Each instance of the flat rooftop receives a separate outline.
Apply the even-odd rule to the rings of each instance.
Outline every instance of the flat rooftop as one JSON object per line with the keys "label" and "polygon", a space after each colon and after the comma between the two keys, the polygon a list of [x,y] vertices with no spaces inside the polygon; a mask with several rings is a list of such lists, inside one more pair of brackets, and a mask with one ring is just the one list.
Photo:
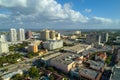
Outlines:
{"label": "flat rooftop", "polygon": [[120,68],[118,68],[114,67],[113,69],[113,73],[111,75],[110,80],[119,80],[120,78]]}
{"label": "flat rooftop", "polygon": [[85,77],[89,77],[94,79],[98,76],[99,72],[93,70],[85,67],[77,67],[79,68],[75,68],[71,70],[78,73],[78,75]]}
{"label": "flat rooftop", "polygon": [[62,40],[47,40],[49,41],[45,41],[45,43],[49,43],[58,42],[62,42]]}
{"label": "flat rooftop", "polygon": [[112,48],[108,46],[106,47],[104,47],[99,49],[95,48],[91,48],[82,52],[83,55],[85,56],[89,54],[90,53],[101,52],[108,51],[112,50]]}
{"label": "flat rooftop", "polygon": [[60,55],[61,55],[63,54],[59,52],[57,53],[51,54],[42,58],[44,60],[48,60],[52,58],[56,57]]}
{"label": "flat rooftop", "polygon": [[76,58],[80,57],[80,55],[69,53],[61,53],[63,54],[51,59],[53,61],[55,61],[59,63],[64,63],[62,64],[68,65],[73,62],[74,62]]}
{"label": "flat rooftop", "polygon": [[89,63],[91,68],[99,70],[104,66],[104,63],[99,61],[88,60],[87,63]]}
{"label": "flat rooftop", "polygon": [[83,44],[79,44],[71,47],[65,47],[64,50],[69,51],[76,52],[74,53],[78,52],[76,53],[83,51],[89,46],[91,45]]}

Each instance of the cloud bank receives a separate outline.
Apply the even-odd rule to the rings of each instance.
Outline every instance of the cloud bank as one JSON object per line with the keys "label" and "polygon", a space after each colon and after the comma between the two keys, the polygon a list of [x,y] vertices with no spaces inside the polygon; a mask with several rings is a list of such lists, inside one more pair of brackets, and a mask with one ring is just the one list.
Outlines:
{"label": "cloud bank", "polygon": [[[63,5],[59,4],[57,1],[53,0],[0,0],[0,9],[7,9],[9,14],[3,14],[5,13],[0,14],[0,28],[4,27],[3,26],[7,28],[12,27],[18,27],[35,28],[69,28],[82,28],[86,27],[90,28],[90,25],[95,27],[104,26],[102,27],[112,25],[116,23],[112,20],[107,18],[97,17],[97,16],[90,18],[86,16],[85,16],[78,11],[73,10],[70,4],[68,3],[67,3]],[[85,11],[89,13],[90,12],[93,10],[89,9],[85,9]],[[120,22],[118,21],[117,21],[117,26]]]}

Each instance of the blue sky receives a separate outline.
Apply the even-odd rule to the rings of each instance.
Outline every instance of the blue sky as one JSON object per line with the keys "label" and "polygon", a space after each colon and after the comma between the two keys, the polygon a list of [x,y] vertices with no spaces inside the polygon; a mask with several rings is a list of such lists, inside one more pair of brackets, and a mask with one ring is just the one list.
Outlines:
{"label": "blue sky", "polygon": [[13,27],[16,28],[20,28],[20,27],[29,29],[30,28],[38,29],[42,28],[59,29],[99,29],[120,29],[120,9],[119,11],[120,5],[120,0],[0,0],[0,29],[8,29]]}
{"label": "blue sky", "polygon": [[[116,19],[120,19],[120,9],[119,11],[120,7],[120,0],[57,0],[57,2],[63,5],[63,4],[68,3],[72,4],[72,9],[77,10],[75,11],[79,11],[85,15],[90,16],[99,16],[109,18]],[[91,9],[92,10],[91,13],[87,14],[83,11],[86,9]]]}

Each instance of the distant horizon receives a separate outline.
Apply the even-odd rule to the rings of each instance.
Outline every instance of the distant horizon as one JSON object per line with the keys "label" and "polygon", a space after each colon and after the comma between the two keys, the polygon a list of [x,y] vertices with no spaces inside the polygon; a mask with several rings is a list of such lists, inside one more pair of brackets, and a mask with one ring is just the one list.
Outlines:
{"label": "distant horizon", "polygon": [[[49,30],[64,30],[62,31],[66,30],[70,30],[75,31],[73,30],[78,31],[76,30],[81,31],[92,31],[90,30],[97,31],[103,31],[101,30],[106,31],[111,31],[112,30],[119,31],[120,29],[63,29],[65,28],[61,29],[52,29],[46,28]],[[37,29],[33,28],[22,28],[25,29],[26,31],[29,30],[33,31],[31,30],[36,31],[47,29],[45,28],[41,28]],[[5,31],[9,31],[11,28],[7,29],[0,29],[0,32]],[[14,29],[19,30],[21,28],[16,28]]]}

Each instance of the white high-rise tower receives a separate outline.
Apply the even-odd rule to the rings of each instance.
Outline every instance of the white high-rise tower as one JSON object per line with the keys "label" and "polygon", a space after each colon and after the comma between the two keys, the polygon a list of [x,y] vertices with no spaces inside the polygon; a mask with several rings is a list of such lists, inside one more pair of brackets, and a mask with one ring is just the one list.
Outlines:
{"label": "white high-rise tower", "polygon": [[0,55],[4,53],[8,53],[9,52],[8,43],[7,43],[5,35],[0,35]]}
{"label": "white high-rise tower", "polygon": [[6,40],[6,36],[2,34],[1,36],[0,34],[0,41],[5,42]]}
{"label": "white high-rise tower", "polygon": [[20,41],[24,41],[25,39],[25,32],[23,28],[20,28],[19,31],[19,39]]}
{"label": "white high-rise tower", "polygon": [[16,29],[12,28],[10,30],[10,38],[11,42],[13,42],[17,41],[17,34]]}

